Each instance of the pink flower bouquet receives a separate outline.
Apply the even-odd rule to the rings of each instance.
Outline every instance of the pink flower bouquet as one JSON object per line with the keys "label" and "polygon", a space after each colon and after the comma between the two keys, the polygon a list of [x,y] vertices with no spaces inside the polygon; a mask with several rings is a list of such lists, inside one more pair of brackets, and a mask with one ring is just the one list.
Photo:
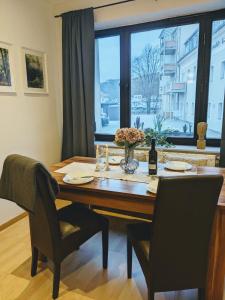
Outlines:
{"label": "pink flower bouquet", "polygon": [[145,136],[143,131],[135,128],[122,128],[117,130],[115,135],[115,139],[114,143],[119,146],[121,147],[125,146],[123,147],[133,148],[133,149],[138,145],[144,142],[144,140]]}

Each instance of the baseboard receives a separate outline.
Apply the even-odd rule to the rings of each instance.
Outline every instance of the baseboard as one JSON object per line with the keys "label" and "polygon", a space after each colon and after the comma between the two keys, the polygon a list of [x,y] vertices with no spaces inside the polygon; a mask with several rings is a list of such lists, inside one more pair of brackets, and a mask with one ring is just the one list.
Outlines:
{"label": "baseboard", "polygon": [[[0,232],[5,229],[11,225],[15,223],[23,218],[28,215],[27,212],[24,212],[20,214],[14,218],[0,225]],[[67,205],[71,204],[72,203],[66,200],[57,199],[56,202],[56,204],[57,208],[61,208]]]}
{"label": "baseboard", "polygon": [[5,229],[11,225],[15,223],[23,218],[27,216],[27,212],[22,212],[24,213],[20,214],[14,218],[8,221],[7,222],[0,225],[0,231],[4,230]]}

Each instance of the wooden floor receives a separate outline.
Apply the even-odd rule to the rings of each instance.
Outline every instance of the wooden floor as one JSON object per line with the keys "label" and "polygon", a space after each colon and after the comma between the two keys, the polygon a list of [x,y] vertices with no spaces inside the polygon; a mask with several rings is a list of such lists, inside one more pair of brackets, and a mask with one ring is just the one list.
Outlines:
{"label": "wooden floor", "polygon": [[[59,295],[59,299],[65,300],[69,299],[80,300],[147,300],[147,291],[144,278],[135,256],[134,258],[133,279],[127,281],[126,274],[126,240],[122,222],[121,221],[118,229],[118,222],[112,221],[110,235],[109,266],[107,271],[103,271],[101,260],[101,236],[97,235],[91,239],[77,251],[69,256],[62,264],[62,271]],[[52,273],[47,265],[43,263],[39,263],[38,274],[32,279],[30,273],[31,256],[29,235],[28,218],[26,217],[0,232],[0,300],[44,300],[51,299],[52,279]],[[193,300],[197,299],[196,290],[188,291],[156,294],[155,300]]]}

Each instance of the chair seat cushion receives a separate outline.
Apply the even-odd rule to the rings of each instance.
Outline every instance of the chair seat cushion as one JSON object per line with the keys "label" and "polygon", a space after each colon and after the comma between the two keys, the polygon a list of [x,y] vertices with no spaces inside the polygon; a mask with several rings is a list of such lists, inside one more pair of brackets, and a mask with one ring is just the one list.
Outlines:
{"label": "chair seat cushion", "polygon": [[63,239],[64,238],[67,236],[80,230],[80,227],[73,225],[67,222],[61,221],[59,221],[61,235]]}
{"label": "chair seat cushion", "polygon": [[96,213],[85,206],[81,204],[74,203],[74,204],[69,205],[58,210],[58,218],[60,226],[61,235],[62,241],[62,247],[64,255],[70,253],[74,248],[74,246],[79,246],[82,244],[98,232],[104,230],[108,230],[108,220],[104,217]]}
{"label": "chair seat cushion", "polygon": [[108,228],[108,220],[102,216],[96,213],[90,209],[85,206],[81,204],[74,203],[74,204],[69,205],[58,210],[58,218],[60,223],[60,227],[61,233],[63,238],[69,234],[77,234],[81,232],[86,232],[92,234],[97,232],[105,228]]}

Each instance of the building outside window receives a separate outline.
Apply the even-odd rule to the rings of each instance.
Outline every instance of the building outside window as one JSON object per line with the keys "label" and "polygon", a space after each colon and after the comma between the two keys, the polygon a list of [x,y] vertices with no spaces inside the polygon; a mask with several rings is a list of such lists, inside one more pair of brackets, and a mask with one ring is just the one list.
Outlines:
{"label": "building outside window", "polygon": [[195,106],[193,102],[192,103],[192,115],[194,115],[195,111]]}
{"label": "building outside window", "polygon": [[213,22],[213,30],[211,50],[211,57],[210,78],[214,79],[210,81],[208,98],[209,104],[212,104],[210,109],[208,104],[208,113],[207,124],[208,122],[207,138],[216,138],[221,139],[222,123],[223,107],[225,92],[225,31],[225,20],[221,20]]}
{"label": "building outside window", "polygon": [[197,80],[197,68],[198,67],[194,66],[193,74],[194,78],[192,79]]}
{"label": "building outside window", "polygon": [[214,66],[211,66],[210,69],[210,82],[213,82],[214,78]]}
{"label": "building outside window", "polygon": [[224,61],[222,62],[221,63],[221,77],[219,78],[224,79],[225,77],[225,61]]}
{"label": "building outside window", "polygon": [[212,106],[210,102],[209,101],[208,108],[208,120],[212,119],[211,118],[211,108]]}
{"label": "building outside window", "polygon": [[[120,109],[123,103],[123,113],[129,112],[130,121],[125,124],[134,127],[139,126],[143,129],[151,128],[162,132],[170,137],[181,138],[194,138],[196,92],[198,85],[198,79],[199,27],[198,23],[134,32],[130,32],[130,60],[129,64],[130,78],[130,88],[129,99],[120,98],[121,92],[120,80],[121,70],[121,51],[120,34],[107,37],[100,37],[96,38],[95,108],[96,134],[113,134],[124,122]],[[223,108],[225,84],[225,20],[213,21],[211,53],[209,79],[209,87],[207,117],[208,127],[207,138],[220,139],[221,135]]]}
{"label": "building outside window", "polygon": [[218,103],[218,120],[221,120],[222,119],[223,111],[223,103]]}

